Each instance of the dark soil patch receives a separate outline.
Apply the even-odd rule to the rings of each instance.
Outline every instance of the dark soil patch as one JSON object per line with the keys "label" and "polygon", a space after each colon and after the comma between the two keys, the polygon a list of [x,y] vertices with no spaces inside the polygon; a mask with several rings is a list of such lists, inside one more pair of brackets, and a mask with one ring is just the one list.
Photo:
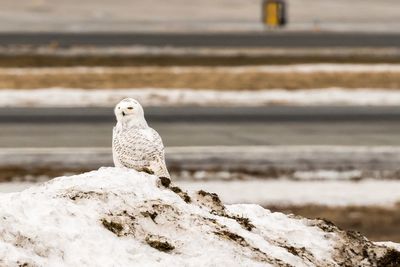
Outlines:
{"label": "dark soil patch", "polygon": [[162,187],[163,186],[167,188],[170,186],[171,182],[171,180],[169,178],[165,177],[159,177]]}
{"label": "dark soil patch", "polygon": [[107,219],[102,219],[101,221],[103,226],[108,230],[117,235],[118,236],[120,236],[122,231],[124,230],[123,225],[117,222],[111,221],[105,220]]}
{"label": "dark soil patch", "polygon": [[242,246],[247,246],[249,245],[246,240],[242,237],[236,234],[226,230],[220,230],[222,231],[215,232],[213,233],[221,237],[228,239],[241,245]]}
{"label": "dark soil patch", "polygon": [[315,263],[317,261],[312,253],[309,251],[304,247],[285,246],[284,246],[282,246],[288,250],[288,252],[294,255],[304,259],[308,259],[311,263]]}
{"label": "dark soil patch", "polygon": [[234,219],[245,229],[249,231],[250,231],[254,228],[256,227],[251,223],[251,222],[249,218],[236,216],[230,216],[230,218]]}
{"label": "dark soil patch", "polygon": [[211,209],[213,214],[236,220],[236,222],[240,224],[243,228],[249,231],[256,227],[251,223],[250,219],[245,217],[228,214],[225,209],[225,207],[217,194],[204,191],[205,190],[201,190],[197,192],[197,194],[204,198],[207,198],[211,200]]}
{"label": "dark soil patch", "polygon": [[198,194],[204,197],[210,197],[214,204],[218,206],[223,206],[223,205],[219,197],[216,193],[210,193],[203,190],[199,190],[201,191],[198,191]]}
{"label": "dark soil patch", "polygon": [[156,249],[163,252],[168,252],[175,249],[175,247],[167,241],[163,240],[163,238],[156,236],[150,235],[148,236],[147,236],[145,240],[147,244]]}
{"label": "dark soil patch", "polygon": [[158,213],[154,211],[153,212],[151,211],[144,211],[146,212],[141,212],[141,213],[144,217],[148,217],[151,218],[154,223],[156,223],[155,220],[156,216],[157,218]]}
{"label": "dark soil patch", "polygon": [[75,201],[81,199],[89,199],[94,197],[99,198],[106,197],[106,194],[101,193],[93,191],[72,191],[68,196],[71,200]]}
{"label": "dark soil patch", "polygon": [[400,265],[400,252],[393,249],[390,249],[383,257],[379,259],[378,264],[378,266],[383,267],[399,267]]}
{"label": "dark soil patch", "polygon": [[181,197],[186,203],[190,203],[191,202],[191,198],[190,197],[186,192],[182,191],[179,187],[175,186],[171,186],[173,187],[169,187],[171,191],[172,191]]}
{"label": "dark soil patch", "polygon": [[227,214],[225,210],[221,211],[212,211],[213,214],[235,220],[236,222],[242,226],[242,228],[246,229],[247,231],[251,231],[251,230],[256,227],[251,223],[250,219],[245,217],[228,214]]}
{"label": "dark soil patch", "polygon": [[178,187],[176,186],[172,186],[174,187],[170,187],[171,191],[172,191],[177,194],[184,192]]}

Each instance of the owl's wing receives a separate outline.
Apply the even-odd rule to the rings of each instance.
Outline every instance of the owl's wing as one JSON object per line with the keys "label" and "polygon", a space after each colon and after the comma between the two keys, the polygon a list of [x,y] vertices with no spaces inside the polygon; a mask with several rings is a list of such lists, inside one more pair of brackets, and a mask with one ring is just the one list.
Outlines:
{"label": "owl's wing", "polygon": [[164,147],[160,136],[153,128],[147,128],[145,129],[131,129],[121,132],[115,134],[114,143],[114,150],[118,161],[124,166],[131,168],[135,168],[135,166],[146,167],[150,168],[157,176],[162,176],[170,178],[165,162]]}
{"label": "owl's wing", "polygon": [[153,128],[149,128],[148,130],[151,137],[149,138],[149,142],[151,142],[155,149],[159,150],[163,152],[164,151],[164,147],[161,136],[159,135],[157,131],[156,132]]}
{"label": "owl's wing", "polygon": [[161,138],[157,131],[153,130],[155,129],[150,128],[150,131],[152,135],[153,142],[152,142],[155,147],[154,155],[154,159],[151,163],[151,168],[158,177],[165,177],[170,178],[170,176],[166,165],[165,158],[165,152],[163,143]]}
{"label": "owl's wing", "polygon": [[120,161],[118,156],[119,152],[117,145],[116,138],[117,138],[116,131],[116,127],[113,127],[112,140],[112,153],[114,165],[116,167],[123,167],[123,165]]}

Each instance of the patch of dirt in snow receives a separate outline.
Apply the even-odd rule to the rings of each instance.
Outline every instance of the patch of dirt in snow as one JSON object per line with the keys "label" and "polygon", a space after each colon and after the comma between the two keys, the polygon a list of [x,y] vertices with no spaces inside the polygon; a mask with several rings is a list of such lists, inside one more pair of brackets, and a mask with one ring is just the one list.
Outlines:
{"label": "patch of dirt in snow", "polygon": [[18,193],[0,195],[0,265],[55,266],[108,266],[112,265],[127,266],[134,263],[141,266],[208,266],[212,265],[249,266],[271,265],[276,266],[389,266],[398,260],[398,253],[382,245],[375,244],[358,234],[341,230],[331,223],[321,220],[313,220],[271,212],[257,205],[224,205],[216,194],[202,191],[187,193],[165,179],[127,169],[103,168],[99,170],[75,176],[57,178],[40,186],[34,187]]}

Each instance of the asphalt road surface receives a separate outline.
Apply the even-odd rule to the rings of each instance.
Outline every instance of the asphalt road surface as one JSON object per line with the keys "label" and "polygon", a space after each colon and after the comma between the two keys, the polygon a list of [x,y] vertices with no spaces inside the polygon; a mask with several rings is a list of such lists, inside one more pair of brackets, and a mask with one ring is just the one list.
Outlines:
{"label": "asphalt road surface", "polygon": [[[362,145],[366,146],[381,145],[400,145],[400,107],[264,107],[262,108],[145,108],[146,116],[150,125],[160,132],[166,146],[204,146],[221,145],[236,146],[281,145]],[[110,147],[112,127],[115,123],[112,110],[108,108],[87,108],[57,109],[46,108],[42,109],[0,109],[0,147]]]}
{"label": "asphalt road surface", "polygon": [[[240,123],[295,122],[361,122],[400,121],[400,107],[392,106],[371,107],[359,106],[271,106],[267,107],[145,107],[146,118],[151,122],[164,123],[178,123],[182,122],[199,123]],[[0,108],[0,123],[63,123],[94,123],[115,122],[113,108],[101,107],[76,108]]]}
{"label": "asphalt road surface", "polygon": [[231,48],[250,47],[293,48],[342,47],[366,47],[373,48],[400,47],[400,34],[392,33],[364,33],[314,32],[264,32],[234,33],[124,33],[0,33],[0,46],[24,45],[35,46],[42,46],[56,43],[60,47],[83,46],[95,46],[99,47],[118,46],[146,46],[163,47],[167,46],[172,47],[211,47],[222,48],[227,47]]}

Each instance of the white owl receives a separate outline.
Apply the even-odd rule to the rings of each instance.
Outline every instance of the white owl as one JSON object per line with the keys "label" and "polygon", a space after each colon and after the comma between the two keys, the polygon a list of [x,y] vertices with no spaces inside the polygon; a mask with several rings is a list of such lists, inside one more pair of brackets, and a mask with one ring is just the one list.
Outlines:
{"label": "white owl", "polygon": [[151,173],[153,173],[159,177],[165,177],[170,178],[165,161],[164,147],[160,135],[153,129],[149,127],[144,117],[144,112],[142,107],[135,99],[127,98],[119,102],[116,106],[114,110],[117,119],[117,123],[113,130],[113,159],[116,167],[125,167],[134,169],[138,171],[145,171]]}

